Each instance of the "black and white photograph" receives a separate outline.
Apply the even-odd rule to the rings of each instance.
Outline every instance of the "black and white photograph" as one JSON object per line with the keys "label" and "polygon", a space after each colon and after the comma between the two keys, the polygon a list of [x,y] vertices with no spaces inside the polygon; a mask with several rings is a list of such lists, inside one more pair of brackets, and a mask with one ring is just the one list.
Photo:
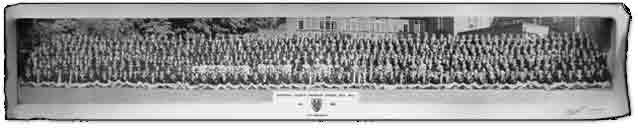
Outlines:
{"label": "black and white photograph", "polygon": [[[15,27],[12,46],[5,44],[9,57],[10,78],[6,83],[8,88],[15,88],[13,105],[9,106],[8,117],[19,119],[41,118],[50,119],[462,119],[598,119],[622,116],[629,111],[626,96],[625,52],[626,20],[623,14],[577,15],[469,15],[439,15],[408,10],[412,8],[427,9],[431,6],[391,4],[385,6],[338,4],[319,4],[315,5],[297,4],[241,4],[236,8],[220,8],[213,4],[211,9],[231,11],[252,6],[263,6],[262,10],[282,12],[271,8],[288,8],[302,11],[291,15],[254,16],[248,15],[202,16],[128,17],[36,17],[32,16],[18,17],[11,21]],[[311,14],[302,8],[346,9],[359,8],[404,8],[393,11],[399,13],[405,11],[415,15],[352,15],[332,13]],[[547,8],[576,13],[578,9],[573,10],[547,5]],[[467,5],[448,5],[455,8],[462,8]],[[490,6],[472,4],[466,6],[477,7]],[[528,5],[534,9],[545,5]],[[504,5],[495,5],[497,12]],[[26,5],[15,7],[30,8]]]}
{"label": "black and white photograph", "polygon": [[267,90],[290,89],[296,90],[319,89],[360,89],[393,90],[401,89],[414,90],[478,90],[539,89],[550,90],[599,89],[611,88],[607,59],[610,19],[583,17],[360,17],[319,17],[297,18],[266,17],[262,18],[200,18],[176,19],[18,19],[22,37],[19,58],[19,83],[22,88],[132,88],[182,90]]}

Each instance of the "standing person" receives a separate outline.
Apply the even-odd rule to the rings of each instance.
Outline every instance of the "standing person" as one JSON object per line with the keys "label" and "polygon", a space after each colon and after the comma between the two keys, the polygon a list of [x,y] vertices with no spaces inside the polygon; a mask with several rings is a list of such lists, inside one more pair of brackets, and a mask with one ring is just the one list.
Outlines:
{"label": "standing person", "polygon": [[[302,71],[304,75],[303,76],[305,85],[309,85],[313,84],[313,79],[312,79],[314,75],[313,74],[312,66],[310,65],[310,61],[305,61],[304,61],[302,65],[303,69]],[[307,52],[304,52],[304,58],[306,58],[306,60],[307,60],[311,57],[309,57]]]}
{"label": "standing person", "polygon": [[408,67],[406,71],[408,72],[407,81],[408,84],[417,84],[418,69],[418,65],[416,60],[414,56],[411,56],[410,61],[409,67]]}

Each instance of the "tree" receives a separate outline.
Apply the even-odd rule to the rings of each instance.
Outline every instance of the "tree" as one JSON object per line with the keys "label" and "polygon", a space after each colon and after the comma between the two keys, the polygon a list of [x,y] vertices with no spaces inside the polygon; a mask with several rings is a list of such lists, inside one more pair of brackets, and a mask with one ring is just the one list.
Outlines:
{"label": "tree", "polygon": [[144,35],[148,34],[165,35],[170,35],[192,33],[198,33],[212,35],[219,33],[242,34],[244,33],[257,32],[261,29],[273,29],[286,22],[285,18],[271,17],[252,17],[250,18],[236,17],[230,18],[145,18],[111,19],[36,19],[21,20],[25,22],[22,26],[23,33],[29,37],[40,38],[46,38],[52,35],[61,34],[85,34],[110,37],[124,37],[132,35]]}
{"label": "tree", "polygon": [[147,19],[142,22],[137,21],[138,28],[137,28],[140,32],[142,34],[150,34],[169,35],[174,34],[174,32],[171,26],[171,22],[170,22],[166,19]]}
{"label": "tree", "polygon": [[243,34],[243,33],[256,32],[262,29],[272,29],[277,27],[285,22],[285,18],[238,18],[201,18],[195,19],[186,26],[188,32],[194,32],[210,34],[220,33]]}

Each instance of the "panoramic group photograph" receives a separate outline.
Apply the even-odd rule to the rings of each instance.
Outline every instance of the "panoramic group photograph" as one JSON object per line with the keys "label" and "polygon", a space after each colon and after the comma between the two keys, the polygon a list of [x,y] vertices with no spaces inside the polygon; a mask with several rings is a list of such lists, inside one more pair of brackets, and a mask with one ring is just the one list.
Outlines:
{"label": "panoramic group photograph", "polygon": [[327,17],[262,17],[188,18],[132,18],[110,19],[77,18],[59,19],[18,19],[19,50],[18,57],[19,84],[21,88],[123,88],[191,90],[297,90],[320,89],[423,90],[508,90],[512,89],[573,90],[611,88],[607,55],[610,45],[610,27],[613,20],[607,18],[589,17]]}

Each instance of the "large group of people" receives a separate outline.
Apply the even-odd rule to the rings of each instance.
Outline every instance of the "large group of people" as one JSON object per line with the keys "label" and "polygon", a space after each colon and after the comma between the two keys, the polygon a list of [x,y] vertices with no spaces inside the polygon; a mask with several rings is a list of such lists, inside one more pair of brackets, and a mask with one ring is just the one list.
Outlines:
{"label": "large group of people", "polygon": [[65,87],[74,85],[108,87],[123,86],[145,88],[325,88],[364,88],[467,89],[504,89],[525,88],[529,89],[578,88],[604,88],[609,86],[610,76],[607,65],[607,54],[589,35],[582,33],[555,33],[541,36],[530,34],[469,34],[463,35],[415,33],[409,34],[385,33],[297,32],[282,32],[280,33],[254,33],[238,35],[224,34],[208,35],[193,33],[169,36],[165,35],[134,35],[126,37],[111,37],[80,35],[56,35],[41,41],[39,46],[35,47],[27,59],[23,81],[31,85],[44,86],[60,86]]}

